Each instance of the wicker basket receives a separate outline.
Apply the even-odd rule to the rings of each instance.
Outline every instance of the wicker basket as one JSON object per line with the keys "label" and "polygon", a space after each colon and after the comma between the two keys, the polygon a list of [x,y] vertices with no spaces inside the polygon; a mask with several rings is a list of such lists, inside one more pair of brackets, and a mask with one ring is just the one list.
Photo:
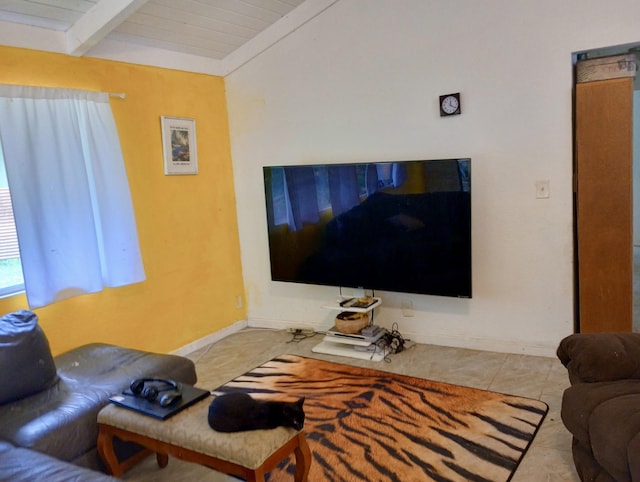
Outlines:
{"label": "wicker basket", "polygon": [[346,311],[338,314],[335,320],[336,329],[340,332],[348,334],[355,334],[360,333],[361,330],[369,324],[369,312],[350,312]]}

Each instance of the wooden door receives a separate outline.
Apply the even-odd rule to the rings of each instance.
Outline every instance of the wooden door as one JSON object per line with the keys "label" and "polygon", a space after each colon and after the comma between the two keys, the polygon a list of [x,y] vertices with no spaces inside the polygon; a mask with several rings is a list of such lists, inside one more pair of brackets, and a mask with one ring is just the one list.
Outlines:
{"label": "wooden door", "polygon": [[632,130],[633,78],[621,78],[594,82],[576,84],[576,133],[577,225],[579,332],[631,332],[633,324],[633,256],[632,233]]}

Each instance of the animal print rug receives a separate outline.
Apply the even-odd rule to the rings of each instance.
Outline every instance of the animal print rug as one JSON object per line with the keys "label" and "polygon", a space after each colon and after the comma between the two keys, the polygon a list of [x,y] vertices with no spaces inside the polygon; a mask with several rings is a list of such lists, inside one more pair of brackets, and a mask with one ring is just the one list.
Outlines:
{"label": "animal print rug", "polygon": [[[479,481],[496,482],[510,479],[533,439],[548,410],[548,406],[541,401],[448,384],[292,355],[282,355],[219,387],[215,392],[246,391],[256,398],[294,400],[301,396],[307,397],[304,404],[306,416],[304,431],[312,453],[312,461],[309,476],[309,482],[344,481]],[[269,482],[291,482],[295,460],[293,456],[270,474]]]}

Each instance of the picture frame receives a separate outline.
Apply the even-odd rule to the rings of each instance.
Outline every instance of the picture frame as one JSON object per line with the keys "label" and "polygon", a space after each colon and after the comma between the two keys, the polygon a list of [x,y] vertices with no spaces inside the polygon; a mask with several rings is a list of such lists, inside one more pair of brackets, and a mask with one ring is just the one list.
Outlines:
{"label": "picture frame", "polygon": [[193,175],[198,173],[198,159],[195,120],[188,118],[161,116],[161,127],[165,175]]}

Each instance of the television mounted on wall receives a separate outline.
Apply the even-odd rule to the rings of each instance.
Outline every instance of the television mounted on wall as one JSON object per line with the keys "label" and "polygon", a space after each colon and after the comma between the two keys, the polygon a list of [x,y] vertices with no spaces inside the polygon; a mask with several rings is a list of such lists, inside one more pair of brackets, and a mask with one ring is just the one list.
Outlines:
{"label": "television mounted on wall", "polygon": [[472,296],[471,229],[471,167],[469,158],[452,159],[276,166],[263,167],[268,230],[271,279],[277,281],[467,298]]}

